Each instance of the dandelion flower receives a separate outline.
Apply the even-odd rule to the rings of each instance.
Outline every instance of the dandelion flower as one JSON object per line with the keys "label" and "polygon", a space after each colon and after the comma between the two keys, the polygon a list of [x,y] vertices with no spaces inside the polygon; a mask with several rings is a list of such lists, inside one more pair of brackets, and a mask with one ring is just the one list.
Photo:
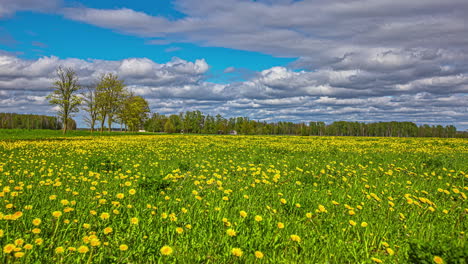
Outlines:
{"label": "dandelion flower", "polygon": [[119,250],[124,251],[128,250],[128,246],[126,244],[122,244],[119,246]]}
{"label": "dandelion flower", "polygon": [[55,253],[57,254],[61,254],[66,250],[62,247],[58,247],[55,249]]}
{"label": "dandelion flower", "polygon": [[247,216],[247,212],[243,211],[240,211],[239,213],[242,218],[245,218]]}
{"label": "dandelion flower", "polygon": [[262,259],[264,256],[264,254],[260,251],[255,251],[255,257],[259,259]]}
{"label": "dandelion flower", "polygon": [[87,246],[83,245],[84,246],[80,246],[78,249],[78,252],[84,254],[88,252],[89,250],[89,248]]}
{"label": "dandelion flower", "polygon": [[62,214],[63,213],[59,211],[55,211],[51,214],[56,218],[59,218]]}
{"label": "dandelion flower", "polygon": [[243,255],[243,251],[239,248],[233,248],[231,251],[232,254],[237,257],[241,257]]}
{"label": "dandelion flower", "polygon": [[284,227],[284,223],[280,222],[278,222],[277,226],[279,229],[283,229]]}
{"label": "dandelion flower", "polygon": [[301,242],[301,238],[297,235],[294,235],[294,234],[290,236],[290,239],[295,242]]}
{"label": "dandelion flower", "polygon": [[41,219],[37,218],[35,218],[32,222],[34,226],[39,226],[41,223],[42,222]]}
{"label": "dandelion flower", "polygon": [[444,263],[443,259],[442,258],[438,256],[434,256],[433,260],[436,264],[440,264]]}
{"label": "dandelion flower", "polygon": [[160,249],[161,254],[164,255],[171,255],[173,253],[173,249],[170,247],[166,245],[164,246]]}
{"label": "dandelion flower", "polygon": [[225,232],[231,237],[233,237],[237,235],[236,231],[232,229],[229,229]]}
{"label": "dandelion flower", "polygon": [[262,216],[256,215],[255,217],[255,221],[259,222],[263,220]]}

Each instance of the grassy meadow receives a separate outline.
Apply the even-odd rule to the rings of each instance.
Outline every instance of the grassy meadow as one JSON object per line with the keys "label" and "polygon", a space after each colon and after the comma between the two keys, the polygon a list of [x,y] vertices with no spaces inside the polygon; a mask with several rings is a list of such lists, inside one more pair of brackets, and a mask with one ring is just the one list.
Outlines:
{"label": "grassy meadow", "polygon": [[468,139],[258,136],[135,135],[93,136],[79,134],[70,137],[52,136],[23,136],[9,137],[3,133],[0,142],[0,240],[1,246],[0,263],[410,263],[467,263],[468,249],[466,244],[468,228]]}

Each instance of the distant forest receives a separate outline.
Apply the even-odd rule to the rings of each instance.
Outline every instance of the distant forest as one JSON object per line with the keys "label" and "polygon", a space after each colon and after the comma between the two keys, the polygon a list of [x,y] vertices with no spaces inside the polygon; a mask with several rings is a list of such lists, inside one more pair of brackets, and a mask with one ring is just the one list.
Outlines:
{"label": "distant forest", "polygon": [[[59,118],[53,116],[39,115],[26,114],[6,113],[0,113],[0,129],[47,129],[58,130],[62,128],[62,123]],[[76,129],[76,122],[72,119],[68,119],[68,126],[72,129]]]}
{"label": "distant forest", "polygon": [[[388,137],[459,137],[468,138],[468,132],[456,131],[456,127],[452,125],[446,126],[436,125],[438,126],[422,125],[418,126],[414,123],[410,122],[383,122],[367,123],[357,122],[337,121],[327,125],[323,122],[296,123],[290,122],[263,122],[252,120],[246,117],[239,117],[225,118],[220,115],[205,115],[200,111],[188,111],[177,115],[173,114],[168,116],[154,112],[144,123],[144,129],[149,132],[183,133],[202,134],[232,134],[255,135],[289,135],[312,136],[365,136]],[[0,129],[49,129],[58,130],[63,128],[62,124],[59,118],[53,116],[9,113],[0,113]],[[70,118],[68,120],[68,127],[73,130],[76,129],[76,122]]]}
{"label": "distant forest", "polygon": [[296,123],[290,122],[262,122],[243,117],[224,118],[219,114],[215,116],[205,115],[199,111],[188,111],[178,115],[174,115],[167,116],[157,113],[152,114],[151,118],[146,121],[144,126],[146,131],[153,132],[182,133],[211,134],[228,134],[232,133],[248,135],[286,135],[317,136],[367,136],[390,137],[468,137],[468,133],[464,132],[457,132],[456,127],[452,125],[446,126],[437,125],[437,126],[424,125],[418,126],[414,123],[410,122],[383,122],[369,123],[337,121],[327,125],[323,122]]}

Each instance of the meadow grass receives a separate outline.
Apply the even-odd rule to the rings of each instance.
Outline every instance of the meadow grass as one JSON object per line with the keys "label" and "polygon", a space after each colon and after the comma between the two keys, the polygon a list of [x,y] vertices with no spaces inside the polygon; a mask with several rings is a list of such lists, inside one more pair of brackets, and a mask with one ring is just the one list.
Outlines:
{"label": "meadow grass", "polygon": [[154,135],[102,136],[71,137],[66,140],[0,140],[0,196],[3,200],[0,210],[0,263],[11,263],[255,263],[405,263],[417,261],[459,263],[467,256],[466,240],[468,207],[466,201],[467,183],[468,139],[331,137]]}

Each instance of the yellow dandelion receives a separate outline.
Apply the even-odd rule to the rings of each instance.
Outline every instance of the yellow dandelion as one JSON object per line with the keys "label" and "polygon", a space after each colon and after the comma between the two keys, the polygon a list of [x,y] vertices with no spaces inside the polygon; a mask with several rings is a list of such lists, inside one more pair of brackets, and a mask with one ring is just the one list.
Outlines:
{"label": "yellow dandelion", "polygon": [[436,264],[440,264],[444,263],[443,259],[442,258],[438,256],[434,256],[433,260]]}
{"label": "yellow dandelion", "polygon": [[356,222],[352,220],[349,220],[349,223],[351,226],[355,226],[356,224]]}
{"label": "yellow dandelion", "polygon": [[297,235],[294,235],[294,234],[290,236],[290,239],[295,242],[301,242],[301,238]]}
{"label": "yellow dandelion", "polygon": [[32,233],[37,234],[41,233],[41,229],[37,228],[33,228],[35,229],[32,229]]}
{"label": "yellow dandelion", "polygon": [[255,251],[255,253],[254,253],[256,258],[261,259],[265,256],[264,255],[261,251]]}
{"label": "yellow dandelion", "polygon": [[372,256],[371,260],[377,263],[382,263],[383,261],[377,258],[373,257]]}
{"label": "yellow dandelion", "polygon": [[104,228],[103,232],[105,233],[103,234],[107,234],[106,235],[112,232],[114,230],[110,227],[105,227],[107,228]]}
{"label": "yellow dandelion", "polygon": [[285,227],[284,223],[280,222],[279,223],[278,221],[277,226],[279,229],[283,229]]}
{"label": "yellow dandelion", "polygon": [[34,226],[39,226],[41,223],[42,222],[41,219],[37,218],[35,218],[32,222]]}
{"label": "yellow dandelion", "polygon": [[122,244],[119,246],[119,250],[124,251],[128,250],[128,246],[126,244]]}
{"label": "yellow dandelion", "polygon": [[128,191],[130,195],[132,195],[136,194],[136,190],[135,189],[131,189]]}
{"label": "yellow dandelion", "polygon": [[103,220],[109,219],[110,215],[109,213],[103,212],[105,213],[101,213],[100,218]]}
{"label": "yellow dandelion", "polygon": [[25,250],[31,250],[33,247],[33,245],[31,244],[26,244],[24,247]]}
{"label": "yellow dandelion", "polygon": [[259,222],[263,220],[262,216],[256,215],[254,219],[255,219],[255,221]]}
{"label": "yellow dandelion", "polygon": [[232,254],[237,257],[241,257],[243,255],[243,251],[239,248],[233,248],[231,251]]}
{"label": "yellow dandelion", "polygon": [[139,219],[135,217],[131,218],[131,222],[130,220],[131,224],[137,225],[139,223]]}
{"label": "yellow dandelion", "polygon": [[233,237],[237,235],[236,231],[232,229],[229,229],[225,232],[231,237]]}
{"label": "yellow dandelion", "polygon": [[178,234],[182,234],[184,231],[184,229],[180,227],[178,227],[177,226],[176,231]]}
{"label": "yellow dandelion", "polygon": [[164,246],[160,249],[160,251],[162,255],[166,255],[167,256],[172,254],[173,253],[173,249],[169,246],[166,245]]}
{"label": "yellow dandelion", "polygon": [[389,255],[393,256],[395,254],[394,250],[388,247],[387,249],[386,247],[386,251]]}
{"label": "yellow dandelion", "polygon": [[59,218],[62,214],[63,213],[59,211],[55,211],[51,214],[56,218]]}
{"label": "yellow dandelion", "polygon": [[61,254],[65,251],[64,247],[58,247],[56,248],[55,249],[55,253],[57,254]]}
{"label": "yellow dandelion", "polygon": [[13,244],[8,244],[4,246],[3,251],[4,253],[8,254],[12,252],[17,247]]}
{"label": "yellow dandelion", "polygon": [[79,247],[77,251],[80,253],[84,254],[88,252],[89,250],[89,248],[87,246],[83,245]]}
{"label": "yellow dandelion", "polygon": [[239,212],[240,216],[243,218],[247,217],[247,212],[242,210],[242,211]]}
{"label": "yellow dandelion", "polygon": [[13,255],[17,258],[20,258],[24,256],[25,253],[23,252],[17,252]]}
{"label": "yellow dandelion", "polygon": [[368,226],[368,223],[366,222],[362,222],[361,225],[361,227],[365,227],[364,228]]}
{"label": "yellow dandelion", "polygon": [[119,193],[115,196],[117,197],[115,198],[122,199],[126,196],[122,193]]}

